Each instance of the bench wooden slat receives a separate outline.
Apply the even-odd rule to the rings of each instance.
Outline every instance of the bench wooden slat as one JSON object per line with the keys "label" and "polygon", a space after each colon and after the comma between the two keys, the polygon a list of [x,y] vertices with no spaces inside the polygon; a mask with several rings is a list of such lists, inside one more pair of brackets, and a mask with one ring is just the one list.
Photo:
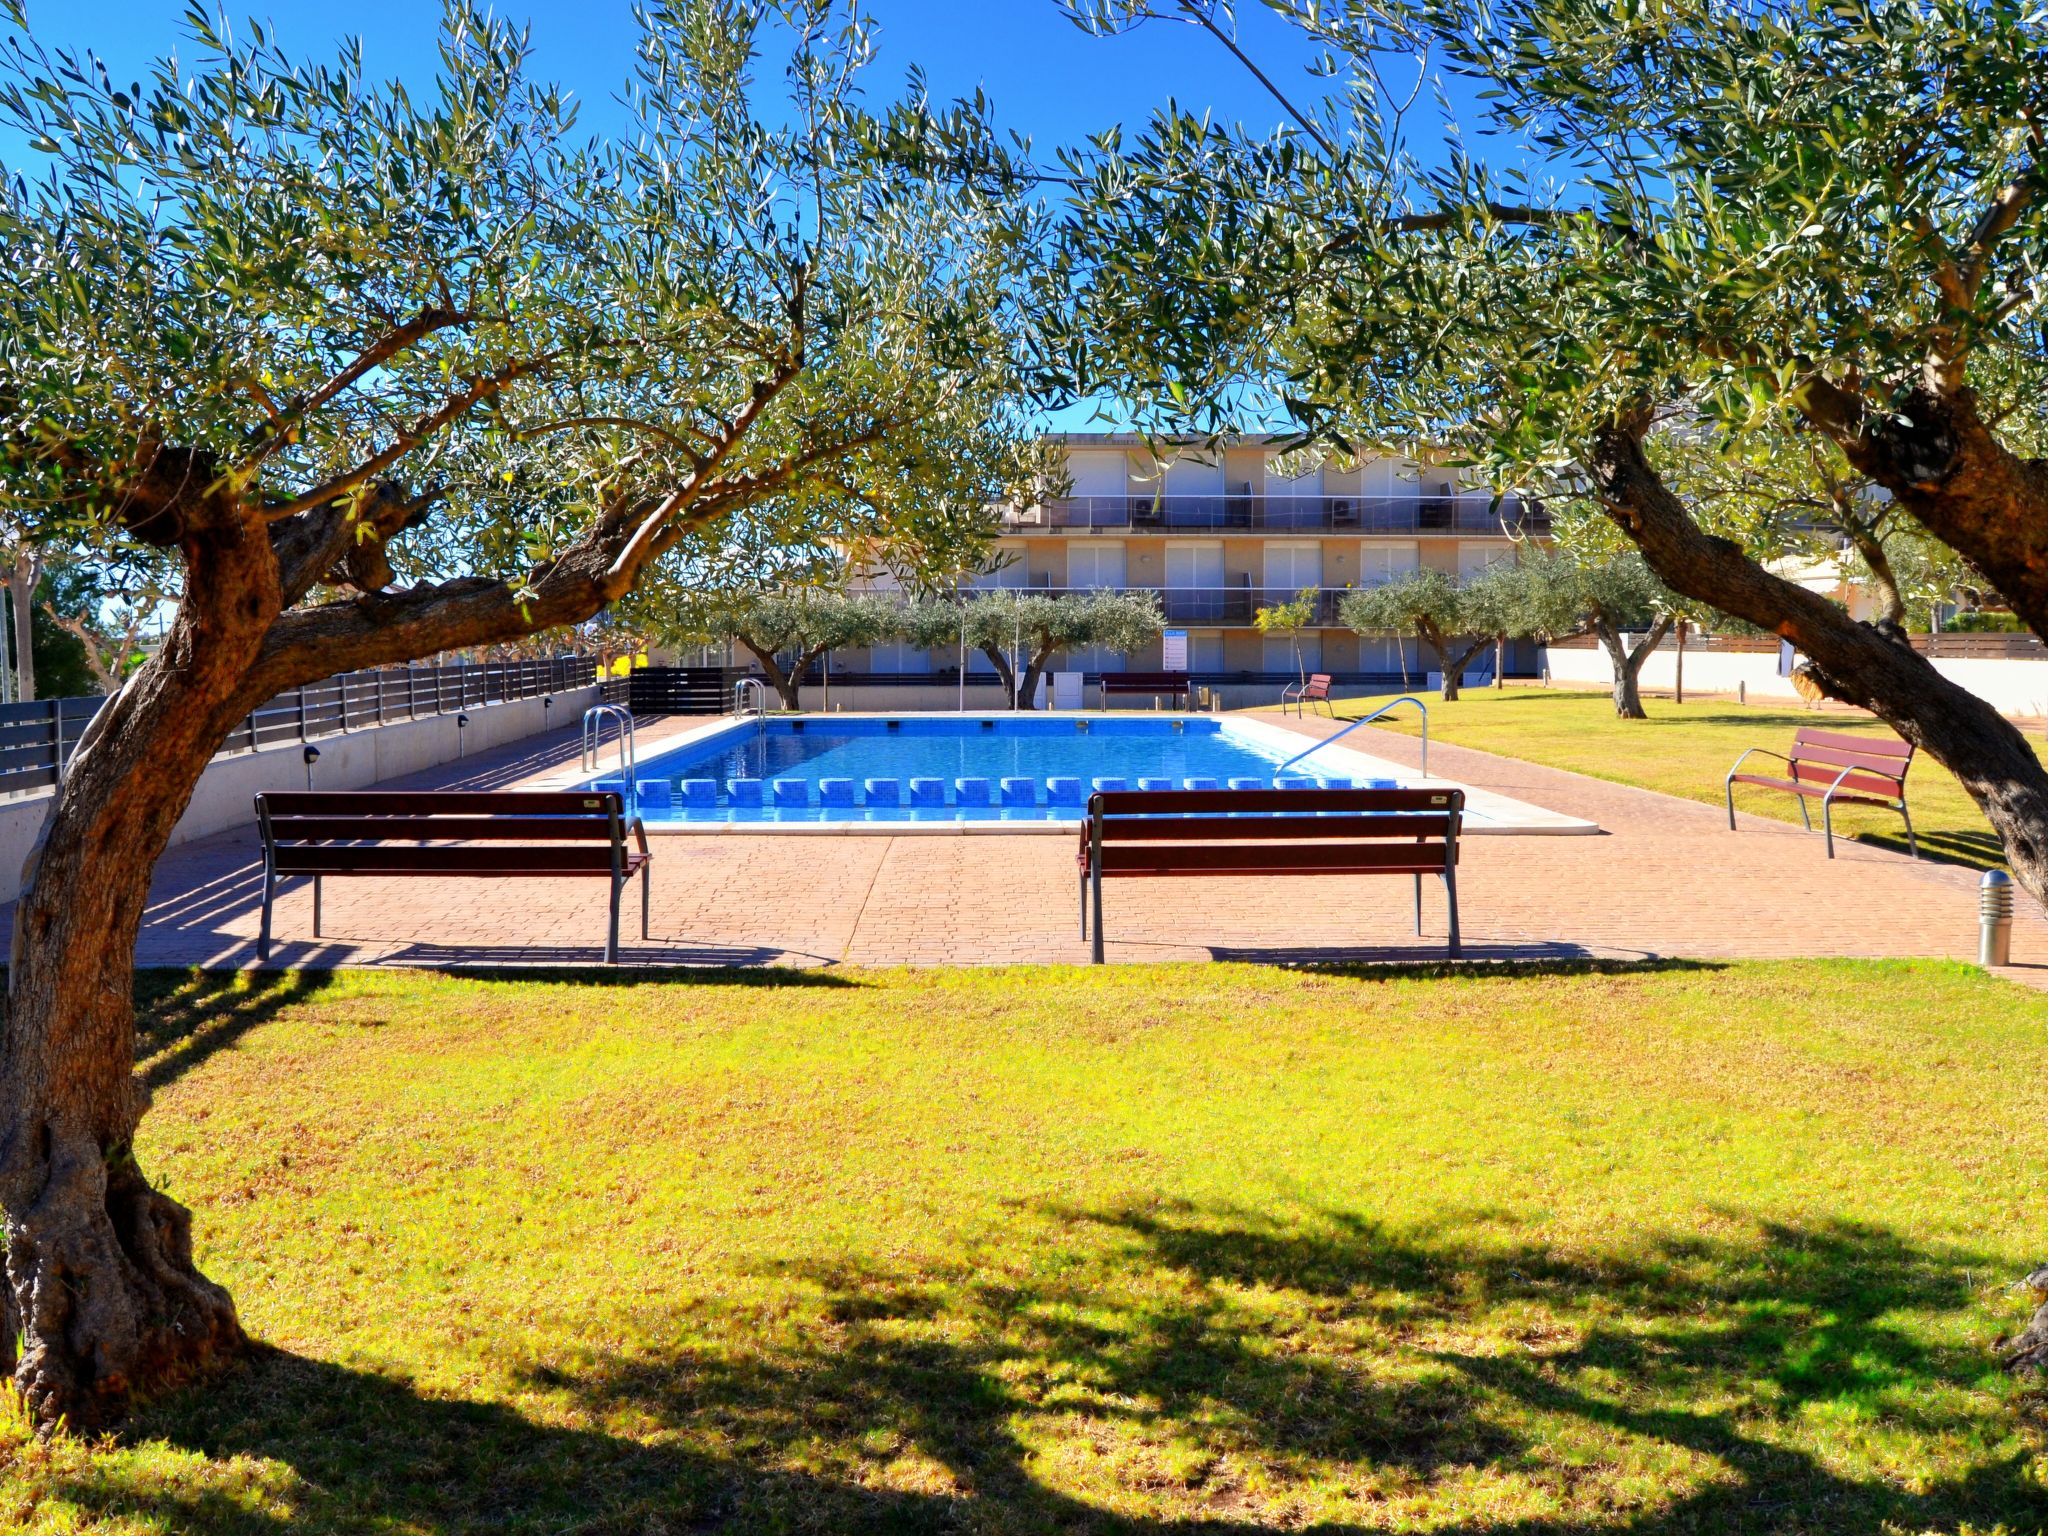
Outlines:
{"label": "bench wooden slat", "polygon": [[1897,737],[1841,733],[1802,727],[1795,732],[1794,756],[1803,755],[1799,749],[1808,746],[1826,750],[1848,750],[1867,755],[1891,758],[1910,758],[1915,750],[1913,745]]}
{"label": "bench wooden slat", "polygon": [[1865,771],[1845,772],[1844,767],[1824,764],[1818,765],[1802,761],[1794,764],[1785,777],[1804,783],[1817,785],[1823,789],[1839,780],[1841,788],[1880,793],[1895,799],[1903,794],[1903,776],[1875,775]]}
{"label": "bench wooden slat", "polygon": [[524,814],[498,817],[446,815],[416,818],[335,815],[283,816],[272,814],[272,836],[280,844],[293,841],[575,841],[610,844],[612,823],[609,815],[568,817]]}
{"label": "bench wooden slat", "polygon": [[1814,753],[1801,751],[1793,754],[1792,761],[1795,767],[1816,772],[1826,771],[1831,776],[1847,769],[1856,769],[1892,782],[1902,782],[1907,771],[1900,759],[1876,758],[1845,752]]}
{"label": "bench wooden slat", "polygon": [[1217,843],[1161,845],[1116,844],[1103,846],[1100,865],[1105,875],[1152,874],[1210,874],[1227,873],[1276,875],[1357,873],[1442,873],[1447,863],[1442,843],[1365,843],[1352,841],[1327,843],[1245,844]]}
{"label": "bench wooden slat", "polygon": [[607,815],[609,807],[623,807],[617,791],[572,791],[294,791],[266,792],[261,798],[273,816],[310,815],[387,815],[391,816],[474,815],[526,816]]}
{"label": "bench wooden slat", "polygon": [[[287,844],[274,849],[274,867],[279,874],[341,873],[364,874],[526,872],[572,874],[612,874],[613,866],[611,846],[542,845],[527,847],[463,844],[417,846],[401,843],[383,844]],[[636,854],[621,855],[621,868],[641,857]]]}
{"label": "bench wooden slat", "polygon": [[[1731,782],[1775,789],[1814,798],[1822,798],[1828,794],[1830,781],[1806,782],[1760,775],[1739,774]],[[1895,809],[1901,798],[1892,784],[1879,785],[1873,793],[1856,790],[1845,784],[1834,792],[1832,797],[1836,802],[1879,805]]]}
{"label": "bench wooden slat", "polygon": [[1277,812],[1448,812],[1458,791],[1427,789],[1317,789],[1098,791],[1089,798],[1091,815],[1098,805],[1105,820],[1159,814],[1259,814]]}
{"label": "bench wooden slat", "polygon": [[1139,842],[1257,841],[1284,847],[1317,840],[1372,840],[1391,841],[1433,839],[1440,849],[1451,828],[1448,815],[1392,812],[1376,815],[1299,815],[1148,817],[1125,817],[1105,826],[1104,845]]}

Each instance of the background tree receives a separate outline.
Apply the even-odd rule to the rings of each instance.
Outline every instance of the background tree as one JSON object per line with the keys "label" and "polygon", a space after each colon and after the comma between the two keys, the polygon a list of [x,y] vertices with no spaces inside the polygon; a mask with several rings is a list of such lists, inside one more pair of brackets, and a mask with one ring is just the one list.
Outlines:
{"label": "background tree", "polygon": [[[918,606],[910,621],[911,643],[939,648],[957,645],[964,621],[968,643],[990,659],[1019,709],[1035,709],[1041,677],[1057,654],[1094,646],[1128,656],[1157,640],[1164,625],[1156,598],[1144,593],[1068,593],[1055,597],[1017,588],[977,593],[960,608],[950,603],[929,602]],[[1023,658],[1021,676],[1011,660],[1014,652]]]}
{"label": "background tree", "polygon": [[1463,588],[1447,572],[1425,567],[1372,587],[1347,593],[1339,603],[1339,618],[1359,635],[1404,638],[1411,633],[1434,658],[1441,673],[1441,697],[1446,701],[1456,701],[1465,669],[1492,641],[1502,614],[1511,610],[1496,599],[1500,584],[1486,585],[1492,572]]}
{"label": "background tree", "polygon": [[1300,633],[1314,622],[1320,594],[1317,588],[1304,588],[1287,602],[1259,607],[1254,614],[1254,624],[1262,635],[1283,635],[1289,640],[1300,680],[1305,686],[1307,678],[1300,645]]}
{"label": "background tree", "polygon": [[682,605],[658,620],[657,635],[664,644],[689,644],[732,639],[753,656],[788,710],[801,710],[801,681],[819,658],[831,650],[872,646],[893,637],[902,627],[898,602],[882,594],[796,588],[733,594],[708,594]]}
{"label": "background tree", "polygon": [[[0,1086],[0,1194],[9,1236],[0,1349],[36,1419],[86,1428],[119,1412],[130,1391],[183,1374],[242,1338],[231,1298],[193,1265],[189,1213],[150,1185],[133,1152],[145,1100],[133,1074],[132,955],[152,868],[207,762],[239,717],[275,693],[333,672],[512,640],[591,618],[699,529],[770,519],[814,542],[851,542],[877,515],[850,487],[949,484],[975,506],[987,471],[947,450],[1015,417],[1019,271],[1031,245],[1017,209],[872,151],[884,134],[855,96],[872,44],[865,21],[829,4],[696,0],[643,11],[623,140],[574,143],[566,100],[525,78],[525,36],[466,5],[448,11],[438,84],[415,92],[370,84],[353,47],[330,66],[289,58],[258,29],[232,41],[191,11],[186,46],[139,82],[117,83],[95,57],[52,56],[31,37],[19,0],[4,0],[0,120],[31,158],[0,173],[0,492],[35,540],[162,550],[177,604],[162,641],[81,740],[39,839],[15,918]],[[756,46],[773,31],[791,50],[786,76],[764,86]],[[903,499],[906,518],[944,500],[934,491]],[[890,116],[938,116],[914,94]]]}
{"label": "background tree", "polygon": [[1517,628],[1524,635],[1552,640],[1591,633],[1606,653],[1613,671],[1613,701],[1617,716],[1627,719],[1647,719],[1640,693],[1641,668],[1672,630],[1679,611],[1671,596],[1637,554],[1595,550],[1525,558],[1520,589],[1513,606]]}

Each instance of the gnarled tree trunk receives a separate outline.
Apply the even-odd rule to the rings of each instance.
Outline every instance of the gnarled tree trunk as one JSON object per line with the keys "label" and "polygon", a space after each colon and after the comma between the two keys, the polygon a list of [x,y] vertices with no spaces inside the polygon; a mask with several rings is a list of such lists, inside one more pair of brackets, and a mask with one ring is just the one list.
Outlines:
{"label": "gnarled tree trunk", "polygon": [[1022,709],[1032,707],[1018,692],[1016,674],[1010,658],[999,645],[984,644],[979,647],[980,652],[990,661],[1012,703],[1012,709]]}
{"label": "gnarled tree trunk", "polygon": [[785,670],[773,648],[759,644],[743,636],[737,636],[741,644],[759,663],[785,708],[793,712],[801,711],[800,680],[813,657],[800,656],[797,664],[793,669]]}
{"label": "gnarled tree trunk", "polygon": [[233,1302],[193,1262],[188,1213],[149,1184],[132,1145],[147,1098],[133,1071],[132,957],[153,869],[211,756],[252,702],[245,682],[280,603],[277,573],[264,524],[214,503],[183,543],[190,584],[162,649],[102,710],[79,745],[29,864],[29,884],[16,912],[0,1078],[0,1192],[7,1228],[5,1349],[18,1386],[38,1420],[90,1428],[118,1415],[132,1386],[175,1380],[241,1340]]}
{"label": "gnarled tree trunk", "polygon": [[1617,717],[1638,720],[1648,718],[1640,695],[1640,675],[1642,668],[1670,628],[1671,619],[1661,615],[1649,632],[1632,647],[1625,646],[1620,628],[1602,614],[1596,614],[1592,623],[1593,630],[1608,654],[1613,672],[1612,698]]}

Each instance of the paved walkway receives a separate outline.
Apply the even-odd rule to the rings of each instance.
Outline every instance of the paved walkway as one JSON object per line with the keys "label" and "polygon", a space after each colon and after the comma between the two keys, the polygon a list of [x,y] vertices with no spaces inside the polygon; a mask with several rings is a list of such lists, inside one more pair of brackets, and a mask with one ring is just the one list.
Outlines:
{"label": "paved walkway", "polygon": [[[1430,754],[1437,775],[1600,823],[1603,836],[1473,838],[1466,843],[1460,878],[1467,956],[1477,959],[1846,956],[1975,956],[1975,873],[1844,840],[1830,863],[1817,835],[1748,815],[1733,834],[1716,808],[1441,743]],[[830,964],[1084,962],[1070,836],[723,836],[655,838],[652,943],[626,939],[628,963]],[[601,957],[605,896],[598,881],[350,880],[328,885],[323,939],[310,938],[310,890],[296,888],[279,897],[273,962],[293,966],[595,963]],[[1405,880],[1184,880],[1111,883],[1105,894],[1111,960],[1440,958],[1442,903],[1425,890],[1425,940],[1415,940]],[[259,915],[259,854],[253,828],[175,848],[162,860],[138,954],[143,965],[252,966]],[[577,751],[573,732],[558,733],[397,783],[414,787],[508,787],[557,769]],[[2048,921],[2030,909],[2016,922],[2014,978],[2048,986]],[[1365,751],[1413,765],[1413,741],[1376,731]],[[701,722],[649,722],[646,742]],[[1324,735],[1333,727],[1313,719],[1299,728]]]}

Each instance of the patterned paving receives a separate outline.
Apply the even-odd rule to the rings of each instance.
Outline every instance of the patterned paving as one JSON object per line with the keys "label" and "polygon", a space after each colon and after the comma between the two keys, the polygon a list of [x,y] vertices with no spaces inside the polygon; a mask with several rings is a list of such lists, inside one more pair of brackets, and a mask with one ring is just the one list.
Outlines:
{"label": "patterned paving", "polygon": [[[1732,834],[1715,808],[1439,743],[1430,754],[1437,775],[1601,824],[1599,837],[1479,837],[1466,842],[1460,877],[1467,957],[1474,959],[1839,956],[1975,956],[1975,873],[1846,841],[1830,863],[1816,834],[1746,815]],[[790,836],[730,834],[655,839],[651,943],[625,924],[628,964],[969,964],[1085,961],[1070,837]],[[584,965],[600,961],[606,903],[601,882],[410,879],[330,881],[322,938],[312,938],[309,889],[279,897],[275,965]],[[1425,936],[1415,938],[1407,883],[1386,878],[1131,881],[1106,887],[1108,954],[1111,961],[1438,959],[1444,930],[1441,899],[1425,891]],[[253,966],[260,892],[254,827],[176,848],[162,861],[138,955],[143,965]],[[407,787],[506,787],[543,776],[576,754],[573,732],[561,732],[400,782]],[[2014,939],[2014,979],[2048,984],[2048,923],[2025,901]],[[1376,731],[1367,751],[1412,765],[1416,746],[1406,738]],[[649,722],[643,745],[685,727],[685,722]],[[1331,727],[1312,719],[1297,728],[1324,735]]]}

